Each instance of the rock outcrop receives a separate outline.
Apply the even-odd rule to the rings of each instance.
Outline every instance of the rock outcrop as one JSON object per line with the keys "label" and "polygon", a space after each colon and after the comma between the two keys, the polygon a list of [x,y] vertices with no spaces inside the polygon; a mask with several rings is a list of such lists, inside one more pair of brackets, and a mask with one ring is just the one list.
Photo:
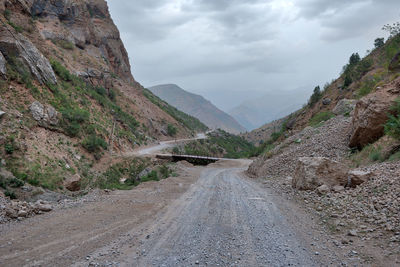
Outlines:
{"label": "rock outcrop", "polygon": [[44,106],[44,105],[37,101],[36,101],[31,104],[30,109],[31,113],[33,117],[39,124],[40,125],[46,127],[52,126],[56,126],[58,124],[59,120],[59,114],[55,109],[55,108],[50,105],[48,105]]}
{"label": "rock outcrop", "polygon": [[[53,84],[57,83],[57,79],[55,74],[48,60],[36,47],[33,43],[20,33],[14,33],[7,27],[1,27],[0,32],[0,51],[5,58],[9,61],[19,59],[30,71],[36,78],[40,82],[44,84],[48,83]],[[0,72],[4,72],[1,69],[1,56],[0,59]]]}
{"label": "rock outcrop", "polygon": [[298,159],[298,161],[293,178],[292,182],[292,186],[297,189],[308,190],[314,190],[320,186],[325,185],[329,187],[333,187],[335,185],[341,185],[343,186],[347,184],[347,178],[348,168],[344,165],[336,161],[330,160],[329,158],[321,157],[303,157]]}
{"label": "rock outcrop", "polygon": [[[127,82],[134,82],[130,69],[130,65],[128,55],[120,38],[119,31],[111,19],[106,1],[102,0],[92,0],[88,1],[78,0],[58,0],[54,1],[40,0],[34,0],[30,6],[30,12],[32,16],[47,20],[46,25],[39,30],[42,37],[56,42],[61,40],[72,44],[81,49],[88,50],[99,58],[103,58],[108,64],[103,67],[107,68],[111,67],[111,69],[105,69],[104,71],[114,73]],[[50,26],[58,24],[58,27]]]}
{"label": "rock outcrop", "polygon": [[372,176],[373,174],[372,172],[368,171],[353,170],[348,173],[348,186],[352,187],[356,187],[356,186],[368,181]]}
{"label": "rock outcrop", "polygon": [[352,123],[352,128],[349,146],[352,147],[356,147],[360,148],[379,139],[384,133],[384,125],[388,119],[388,115],[391,111],[391,107],[396,99],[400,94],[400,81],[399,80],[390,84],[386,87],[382,88],[375,92],[364,97],[357,102],[354,112]]}
{"label": "rock outcrop", "polygon": [[0,72],[1,76],[5,77],[7,73],[6,65],[6,61],[2,53],[0,51]]}
{"label": "rock outcrop", "polygon": [[350,114],[354,109],[356,105],[357,101],[358,100],[348,99],[341,99],[336,105],[334,109],[331,111],[336,115],[345,115],[346,113]]}

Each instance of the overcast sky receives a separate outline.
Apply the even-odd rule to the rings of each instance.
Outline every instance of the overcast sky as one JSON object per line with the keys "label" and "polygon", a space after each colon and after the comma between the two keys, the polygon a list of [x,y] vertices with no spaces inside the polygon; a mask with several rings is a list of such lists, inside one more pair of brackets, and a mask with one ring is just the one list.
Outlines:
{"label": "overcast sky", "polygon": [[107,0],[111,14],[119,29],[130,58],[133,74],[136,80],[146,87],[164,83],[175,83],[186,90],[202,95],[226,111],[247,99],[253,99],[270,92],[282,90],[294,90],[305,86],[310,87],[310,95],[313,88],[337,77],[342,67],[353,52],[359,52],[361,56],[365,55],[367,49],[372,49],[374,38],[387,36],[381,29],[383,25],[400,20],[400,0],[130,0]]}

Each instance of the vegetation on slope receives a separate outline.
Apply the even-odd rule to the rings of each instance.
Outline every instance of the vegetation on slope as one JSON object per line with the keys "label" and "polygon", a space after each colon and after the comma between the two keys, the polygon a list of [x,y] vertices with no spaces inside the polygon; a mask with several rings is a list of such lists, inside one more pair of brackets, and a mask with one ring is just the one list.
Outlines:
{"label": "vegetation on slope", "polygon": [[177,109],[153,94],[150,90],[146,89],[143,89],[143,93],[151,102],[159,107],[167,113],[176,120],[181,123],[194,132],[201,132],[205,131],[209,128],[206,126],[196,118],[193,117]]}
{"label": "vegetation on slope", "polygon": [[190,142],[186,144],[182,147],[177,147],[173,149],[173,153],[178,154],[183,154],[203,156],[221,157],[230,158],[246,158],[250,157],[254,155],[255,147],[251,143],[247,141],[243,138],[239,136],[231,134],[220,129],[215,131],[208,134],[208,138],[194,141]]}

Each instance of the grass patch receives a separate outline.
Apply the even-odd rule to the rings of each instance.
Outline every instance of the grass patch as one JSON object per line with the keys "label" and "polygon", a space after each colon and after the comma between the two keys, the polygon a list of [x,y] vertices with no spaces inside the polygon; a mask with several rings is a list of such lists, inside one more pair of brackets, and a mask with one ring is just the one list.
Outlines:
{"label": "grass patch", "polygon": [[309,124],[310,126],[314,127],[318,126],[323,122],[328,120],[334,117],[335,116],[332,112],[328,111],[323,111],[325,112],[320,112],[316,114],[310,119]]}
{"label": "grass patch", "polygon": [[173,150],[174,153],[179,154],[185,154],[203,156],[223,157],[228,158],[245,158],[249,157],[253,155],[256,149],[254,145],[247,141],[242,137],[231,134],[219,129],[212,133],[208,134],[208,138],[203,140],[196,140],[188,143],[182,148]]}

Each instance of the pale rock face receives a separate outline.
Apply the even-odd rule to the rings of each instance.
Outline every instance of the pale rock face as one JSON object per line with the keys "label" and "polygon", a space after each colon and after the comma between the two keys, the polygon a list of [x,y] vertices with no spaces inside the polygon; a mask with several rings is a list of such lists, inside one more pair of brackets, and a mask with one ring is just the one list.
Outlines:
{"label": "pale rock face", "polygon": [[356,105],[357,101],[358,100],[346,99],[341,99],[332,111],[335,115],[343,115],[347,113],[351,113],[354,109]]}
{"label": "pale rock face", "polygon": [[7,72],[6,67],[6,61],[2,53],[0,51],[0,73],[3,77],[6,76]]}
{"label": "pale rock face", "polygon": [[37,101],[36,101],[31,104],[30,109],[32,115],[35,120],[41,125],[46,127],[51,126],[55,126],[57,125],[59,121],[58,117],[58,113],[55,109],[55,108],[50,105],[48,105],[44,106],[44,105]]}
{"label": "pale rock face", "polygon": [[[57,84],[57,79],[55,74],[47,58],[38,50],[34,44],[21,34],[17,33],[12,33],[5,27],[0,28],[0,51],[5,58],[15,57],[21,60],[21,62],[27,66],[32,74],[33,74],[40,83],[44,84],[48,83],[53,84]],[[1,70],[1,63],[0,68]]]}
{"label": "pale rock face", "polygon": [[300,157],[298,161],[292,182],[292,186],[295,188],[305,190],[314,190],[322,185],[326,185],[330,187],[337,185],[346,185],[347,181],[347,177],[348,167],[338,162],[329,159],[324,157]]}

